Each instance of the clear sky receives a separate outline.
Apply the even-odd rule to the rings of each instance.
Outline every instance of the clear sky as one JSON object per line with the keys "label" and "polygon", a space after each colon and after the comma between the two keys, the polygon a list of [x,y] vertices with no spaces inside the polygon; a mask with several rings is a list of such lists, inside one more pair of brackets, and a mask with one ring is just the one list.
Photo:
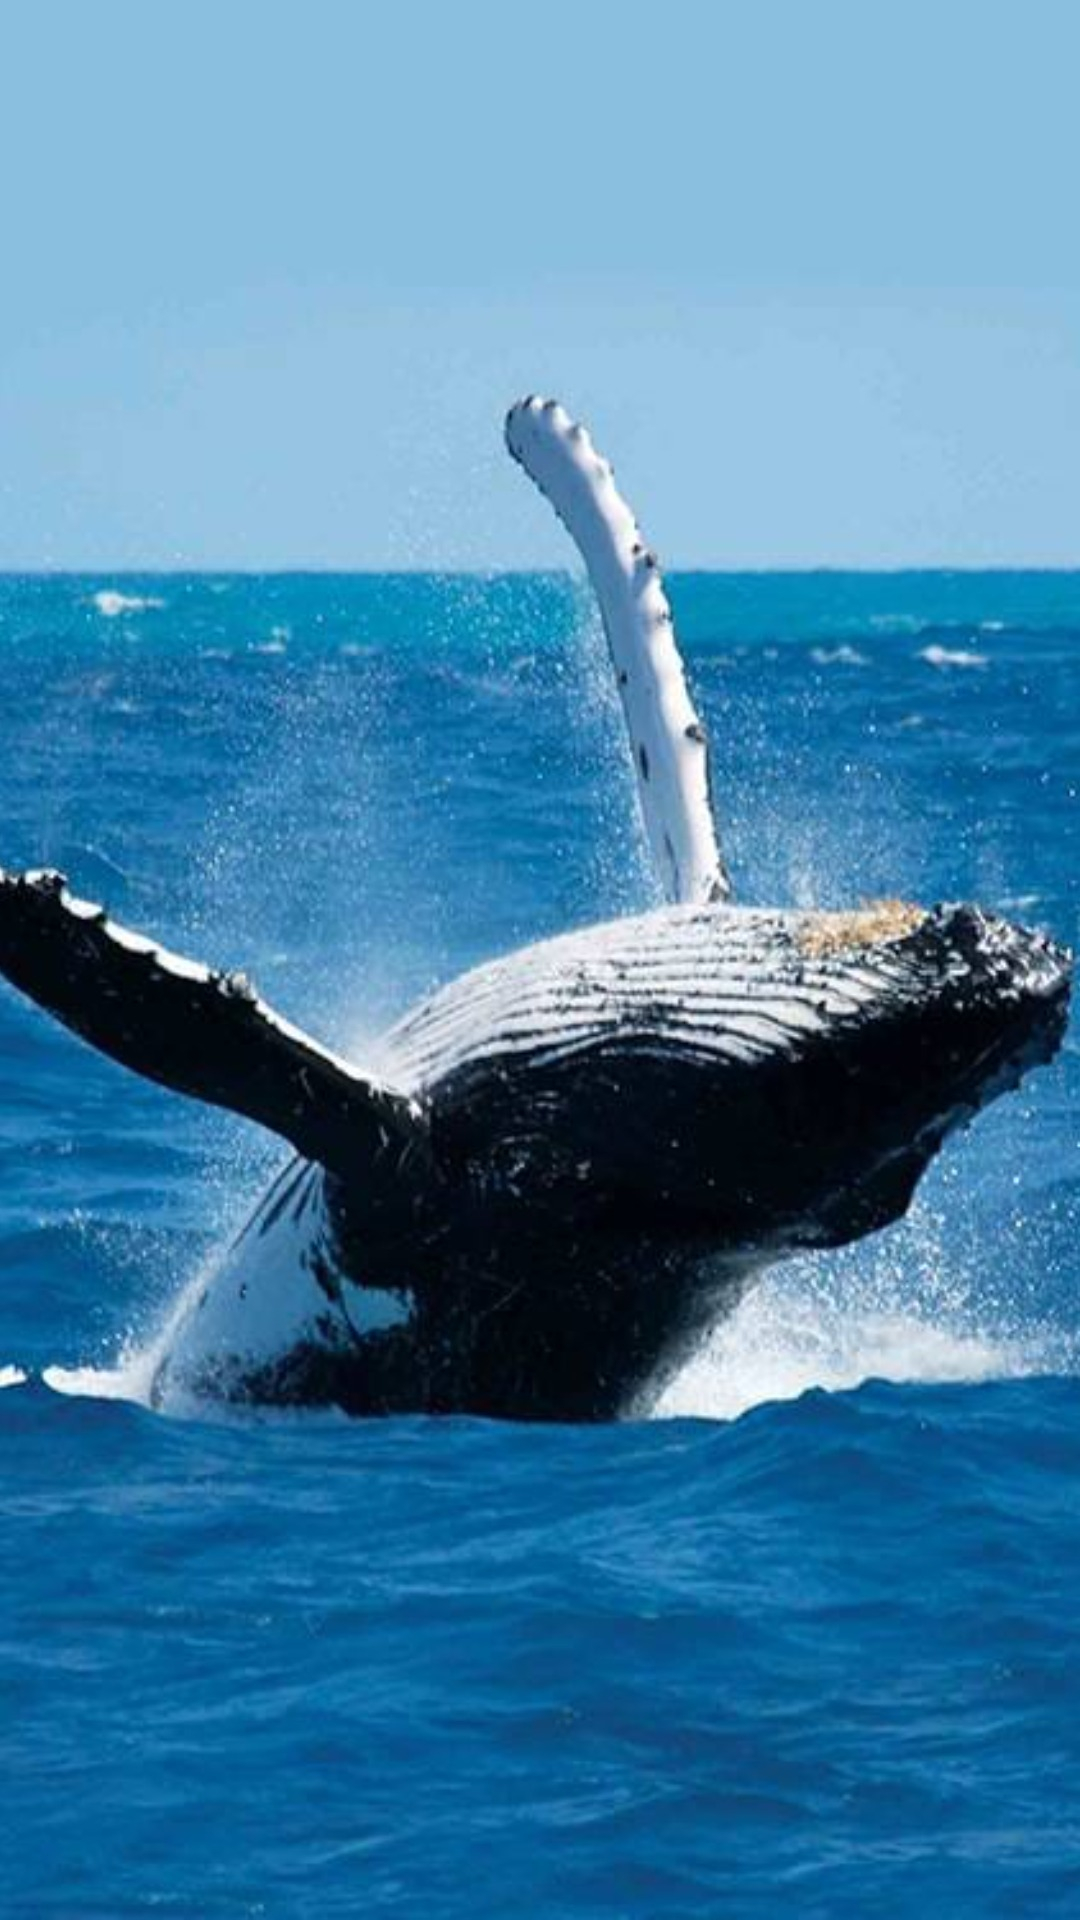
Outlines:
{"label": "clear sky", "polygon": [[561,563],[565,541],[500,447],[504,407],[523,391],[553,392],[589,423],[666,562],[682,566],[1080,564],[1080,7],[1069,0],[650,0],[443,0],[212,0],[22,0],[5,11],[0,152],[3,278],[0,302],[0,567],[501,567]]}

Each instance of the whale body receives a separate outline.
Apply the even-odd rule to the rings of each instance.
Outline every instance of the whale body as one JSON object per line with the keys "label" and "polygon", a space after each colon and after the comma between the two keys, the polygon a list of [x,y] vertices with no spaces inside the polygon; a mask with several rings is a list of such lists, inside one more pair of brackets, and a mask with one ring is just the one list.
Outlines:
{"label": "whale body", "polygon": [[1047,938],[968,905],[880,902],[844,914],[736,905],[716,838],[705,737],[690,698],[658,567],[587,435],[553,404],[529,399],[510,412],[509,447],[551,499],[581,548],[598,595],[624,708],[649,844],[670,904],[653,912],[571,932],[475,968],[409,1011],[375,1048],[375,1068],[335,1056],[269,1009],[243,975],[215,973],[118,926],[52,872],[0,876],[0,971],[106,1054],[171,1088],[247,1115],[296,1149],[233,1245],[177,1306],[155,1352],[151,1398],[164,1409],[210,1395],[255,1404],[334,1405],[354,1414],[417,1410],[579,1420],[614,1417],[674,1365],[765,1265],[798,1248],[842,1245],[899,1217],[944,1137],[1058,1046],[1066,1018],[1071,957]]}

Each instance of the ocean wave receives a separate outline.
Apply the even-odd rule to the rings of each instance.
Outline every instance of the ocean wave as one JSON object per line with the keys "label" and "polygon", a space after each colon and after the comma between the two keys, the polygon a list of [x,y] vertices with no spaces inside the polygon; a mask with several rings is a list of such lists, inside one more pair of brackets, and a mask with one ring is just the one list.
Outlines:
{"label": "ocean wave", "polygon": [[41,1381],[49,1390],[63,1396],[123,1401],[145,1406],[149,1405],[150,1380],[138,1361],[119,1362],[115,1367],[85,1366],[67,1367],[49,1364],[42,1370]]}
{"label": "ocean wave", "polygon": [[939,644],[930,644],[921,650],[918,657],[936,669],[985,669],[989,663],[987,655],[970,650],[945,648]]}
{"label": "ocean wave", "polygon": [[912,613],[887,613],[883,614],[869,614],[866,624],[876,633],[886,635],[905,635],[916,634],[923,630],[926,623]]}
{"label": "ocean wave", "polygon": [[92,602],[98,613],[107,618],[115,618],[125,614],[165,608],[166,602],[157,596],[126,594],[116,589],[103,589],[92,594]]}
{"label": "ocean wave", "polygon": [[811,657],[815,664],[822,666],[833,665],[841,665],[861,667],[869,664],[866,656],[848,644],[843,644],[834,648],[814,647],[811,652]]}
{"label": "ocean wave", "polygon": [[27,1383],[28,1376],[22,1368],[14,1365],[0,1365],[0,1391],[23,1385]]}

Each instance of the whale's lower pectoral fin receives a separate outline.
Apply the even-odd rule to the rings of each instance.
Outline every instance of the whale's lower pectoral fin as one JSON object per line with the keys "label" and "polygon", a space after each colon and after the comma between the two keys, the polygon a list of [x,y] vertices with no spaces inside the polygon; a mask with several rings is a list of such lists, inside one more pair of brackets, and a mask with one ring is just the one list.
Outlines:
{"label": "whale's lower pectoral fin", "polygon": [[426,1122],[416,1102],[334,1056],[272,1012],[242,975],[217,972],[171,953],[109,921],[102,909],[69,895],[63,875],[48,872],[13,875],[0,870],[0,971],[19,989],[108,1056],[148,1078],[181,1093],[245,1115],[286,1139],[305,1157],[348,1179],[382,1162],[390,1174],[411,1158],[427,1158]]}

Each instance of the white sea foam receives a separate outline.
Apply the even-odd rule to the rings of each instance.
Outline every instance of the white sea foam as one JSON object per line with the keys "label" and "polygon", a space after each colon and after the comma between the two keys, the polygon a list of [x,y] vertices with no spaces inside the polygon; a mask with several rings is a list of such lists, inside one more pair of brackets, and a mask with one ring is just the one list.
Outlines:
{"label": "white sea foam", "polygon": [[946,648],[938,644],[931,644],[921,650],[918,657],[933,667],[939,669],[985,669],[988,664],[988,656],[974,651]]}
{"label": "white sea foam", "polygon": [[867,657],[849,644],[843,644],[834,648],[814,647],[811,651],[811,657],[815,664],[823,666],[840,665],[861,667],[868,664]]}
{"label": "white sea foam", "polygon": [[144,1406],[151,1405],[151,1390],[162,1359],[170,1347],[174,1333],[194,1298],[203,1288],[208,1267],[204,1263],[184,1285],[153,1332],[128,1335],[112,1364],[86,1364],[78,1366],[51,1365],[42,1369],[42,1383],[52,1391],[63,1396],[121,1401]]}
{"label": "white sea foam", "polygon": [[52,1391],[65,1396],[127,1401],[139,1404],[147,1404],[149,1382],[143,1380],[143,1369],[136,1360],[130,1366],[120,1363],[111,1368],[86,1366],[76,1367],[47,1366],[42,1373],[42,1382]]}
{"label": "white sea foam", "polygon": [[[51,1366],[43,1369],[42,1382],[51,1391],[63,1397],[124,1403],[145,1408],[151,1408],[150,1386],[153,1375],[151,1360],[156,1364],[160,1348],[156,1344],[144,1353],[132,1352],[131,1356],[112,1367],[94,1366],[71,1367]],[[174,1389],[170,1394],[166,1411],[169,1418],[190,1419],[222,1425],[250,1420],[256,1410]]]}
{"label": "white sea foam", "polygon": [[26,1384],[28,1377],[25,1371],[18,1366],[10,1365],[0,1365],[0,1391]]}
{"label": "white sea foam", "polygon": [[809,1390],[848,1391],[872,1378],[902,1383],[972,1383],[1041,1370],[1040,1358],[1018,1341],[1001,1340],[976,1332],[951,1331],[927,1314],[845,1306],[843,1301],[766,1279],[667,1384],[648,1410],[653,1417],[695,1416],[729,1421],[761,1403],[794,1399]]}
{"label": "white sea foam", "polygon": [[987,1289],[976,1239],[966,1246],[947,1201],[937,1207],[922,1199],[902,1225],[840,1252],[801,1257],[771,1271],[703,1341],[691,1358],[635,1411],[655,1418],[690,1416],[729,1420],[760,1404],[793,1399],[811,1389],[845,1392],[873,1378],[896,1383],[962,1384],[1076,1370],[1077,1354],[1067,1336],[1012,1314],[1007,1304]]}
{"label": "white sea foam", "polygon": [[115,618],[123,614],[163,608],[166,602],[158,597],[127,594],[114,589],[104,589],[93,593],[92,602],[98,612],[106,618]]}

